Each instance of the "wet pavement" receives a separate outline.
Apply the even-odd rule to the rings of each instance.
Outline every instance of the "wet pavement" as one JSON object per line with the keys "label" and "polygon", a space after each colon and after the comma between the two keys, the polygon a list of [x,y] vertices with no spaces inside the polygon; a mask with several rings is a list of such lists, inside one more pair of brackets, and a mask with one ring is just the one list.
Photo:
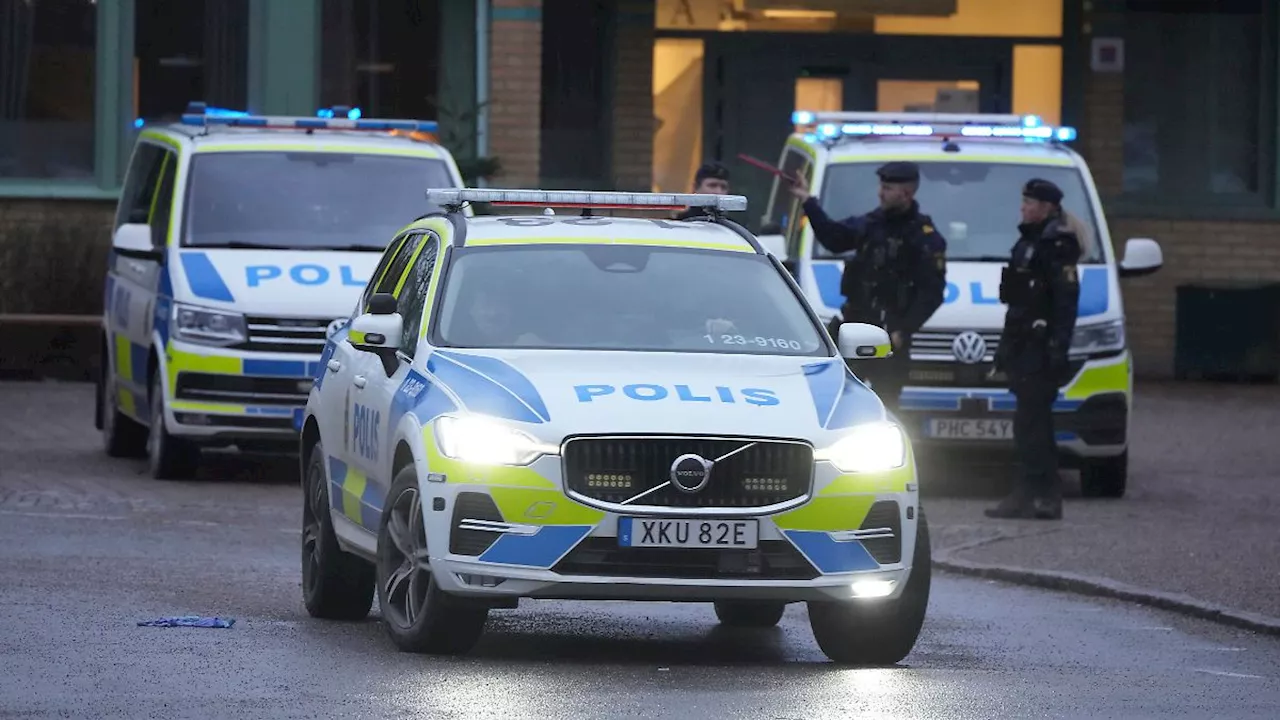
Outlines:
{"label": "wet pavement", "polygon": [[[811,638],[803,605],[791,606],[779,628],[751,631],[720,629],[708,604],[524,602],[519,609],[492,611],[487,635],[467,658],[439,658],[398,653],[375,616],[354,624],[312,620],[302,607],[299,566],[300,495],[290,465],[221,458],[197,481],[174,483],[146,479],[140,462],[110,460],[99,452],[83,388],[0,385],[0,406],[10,426],[0,442],[0,717],[850,718],[1197,717],[1280,717],[1280,640],[1132,606],[937,574],[929,614],[916,650],[894,669],[842,669],[828,663]],[[137,627],[137,621],[183,614],[217,615],[237,620],[231,629]],[[38,411],[22,404],[42,397]]]}

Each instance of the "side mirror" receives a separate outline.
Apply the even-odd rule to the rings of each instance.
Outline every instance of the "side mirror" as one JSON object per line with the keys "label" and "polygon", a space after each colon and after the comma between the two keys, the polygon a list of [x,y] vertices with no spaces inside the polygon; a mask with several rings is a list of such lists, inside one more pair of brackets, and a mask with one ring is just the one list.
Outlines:
{"label": "side mirror", "polygon": [[871,359],[888,357],[892,352],[891,340],[887,332],[881,328],[873,325],[862,323],[843,323],[839,326],[837,344],[841,356],[847,359]]}
{"label": "side mirror", "polygon": [[786,239],[780,234],[767,234],[757,236],[760,245],[770,254],[782,261],[787,259]]}
{"label": "side mirror", "polygon": [[127,257],[146,260],[159,261],[164,254],[153,246],[153,237],[151,227],[147,224],[130,223],[121,225],[113,237],[113,249],[120,254]]}
{"label": "side mirror", "polygon": [[348,338],[352,345],[361,350],[369,351],[394,350],[398,348],[403,330],[403,317],[394,311],[389,314],[371,312],[357,316],[352,322],[348,332]]}
{"label": "side mirror", "polygon": [[1147,275],[1154,273],[1162,267],[1163,259],[1161,247],[1155,240],[1148,238],[1131,238],[1126,241],[1124,256],[1119,265],[1119,276],[1124,277],[1135,277]]}

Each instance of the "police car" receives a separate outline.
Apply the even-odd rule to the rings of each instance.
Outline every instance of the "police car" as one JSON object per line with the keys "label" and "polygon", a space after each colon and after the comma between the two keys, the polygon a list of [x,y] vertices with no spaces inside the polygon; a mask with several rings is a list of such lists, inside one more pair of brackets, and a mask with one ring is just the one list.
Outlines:
{"label": "police car", "polygon": [[435,132],[434,121],[360,119],[358,109],[325,109],[316,117],[262,117],[192,103],[179,123],[140,130],[119,202],[106,276],[96,423],[111,457],[149,456],[151,474],[159,479],[189,476],[197,470],[201,446],[235,445],[244,450],[296,450],[299,422],[326,338],[340,324],[367,283],[391,233],[424,212],[425,189],[463,185],[455,162],[442,146],[405,135]]}
{"label": "police car", "polygon": [[[1132,360],[1127,346],[1120,278],[1154,273],[1163,264],[1159,244],[1147,238],[1128,239],[1122,260],[1113,249],[1101,202],[1085,160],[1066,145],[1076,134],[1073,128],[1047,126],[1037,116],[886,113],[818,113],[802,111],[792,115],[798,130],[786,141],[778,168],[787,175],[801,174],[829,216],[839,220],[877,207],[877,167],[888,161],[913,161],[921,168],[917,202],[947,240],[947,286],[943,305],[913,339],[909,380],[900,398],[901,420],[921,446],[986,450],[1012,448],[1012,412],[1016,403],[1000,376],[991,373],[1006,310],[998,299],[1000,272],[1016,239],[1022,186],[1033,177],[1049,179],[1064,191],[1063,208],[1081,221],[1083,227],[1078,324],[1069,354],[1074,377],[1061,391],[1055,406],[1058,443],[1066,465],[1080,467],[1084,495],[1119,497],[1125,493],[1132,389]],[[817,244],[799,205],[782,180],[775,181],[760,241],[792,271],[810,302],[826,320],[837,314],[845,299],[839,291],[844,260]]]}
{"label": "police car", "polygon": [[[724,212],[746,209],[742,196],[441,189],[429,196],[449,211],[410,224],[392,240],[348,327],[329,340],[307,405],[301,442],[304,473],[303,584],[305,605],[316,618],[364,618],[375,592],[391,639],[406,652],[466,653],[482,634],[490,608],[515,607],[519,598],[696,601],[713,603],[720,622],[733,626],[772,626],[791,602],[806,602],[814,637],[829,657],[841,662],[895,663],[911,650],[923,621],[930,587],[928,530],[920,506],[911,444],[874,394],[848,371],[844,357],[881,358],[890,352],[887,334],[875,326],[846,324],[834,343],[786,270]],[[573,208],[570,214],[464,217],[458,210],[469,202]],[[705,206],[712,215],[686,221],[590,215],[600,211],[672,209]]]}

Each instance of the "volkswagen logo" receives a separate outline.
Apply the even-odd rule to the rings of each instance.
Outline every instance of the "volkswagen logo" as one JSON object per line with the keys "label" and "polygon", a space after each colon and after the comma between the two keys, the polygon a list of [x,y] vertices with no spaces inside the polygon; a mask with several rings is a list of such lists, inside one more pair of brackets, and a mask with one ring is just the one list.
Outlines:
{"label": "volkswagen logo", "polygon": [[984,338],[978,333],[974,331],[964,331],[956,336],[952,344],[952,352],[958,361],[968,364],[975,364],[981,362],[985,357],[987,348]]}
{"label": "volkswagen logo", "polygon": [[711,477],[713,463],[696,454],[685,454],[675,459],[670,468],[669,478],[672,484],[677,490],[687,493],[697,493],[706,487]]}
{"label": "volkswagen logo", "polygon": [[330,339],[332,338],[349,324],[349,318],[344,317],[333,320],[328,325],[326,329],[326,339]]}

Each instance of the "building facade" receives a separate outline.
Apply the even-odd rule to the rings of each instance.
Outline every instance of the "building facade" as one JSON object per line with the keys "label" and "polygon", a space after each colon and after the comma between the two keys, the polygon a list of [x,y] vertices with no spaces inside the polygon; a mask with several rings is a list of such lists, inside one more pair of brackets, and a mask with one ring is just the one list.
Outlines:
{"label": "building facade", "polygon": [[[136,127],[173,117],[192,99],[269,114],[307,114],[331,104],[359,105],[366,116],[435,118],[467,174],[493,185],[684,191],[703,158],[729,163],[736,189],[762,206],[770,177],[737,160],[739,152],[775,160],[793,108],[1033,113],[1079,130],[1076,147],[1091,163],[1117,247],[1128,237],[1155,237],[1164,248],[1166,267],[1154,276],[1125,280],[1124,292],[1139,375],[1164,378],[1174,371],[1176,288],[1187,283],[1280,280],[1280,121],[1276,109],[1280,13],[1270,0],[648,0],[43,0],[0,0],[0,309],[0,312],[97,312],[94,293],[57,297],[43,290],[80,267],[90,288],[99,278],[112,206]],[[486,177],[486,158],[497,159],[498,173]]]}

